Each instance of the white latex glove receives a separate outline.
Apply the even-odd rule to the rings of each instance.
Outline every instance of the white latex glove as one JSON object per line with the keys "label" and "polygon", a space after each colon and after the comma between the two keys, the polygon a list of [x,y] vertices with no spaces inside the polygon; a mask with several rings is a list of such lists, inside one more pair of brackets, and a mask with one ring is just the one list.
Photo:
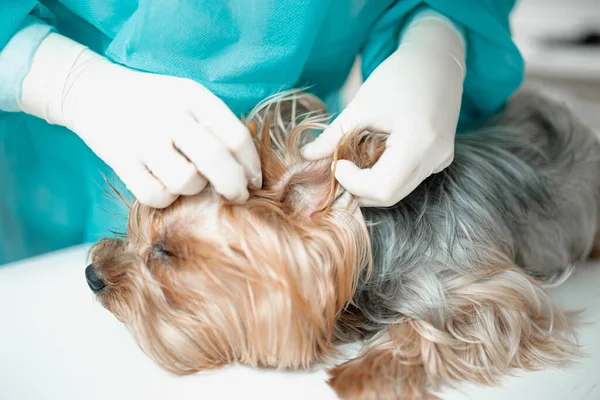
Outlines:
{"label": "white latex glove", "polygon": [[191,195],[200,192],[210,182],[216,191],[230,200],[245,201],[248,197],[248,182],[259,188],[262,183],[260,162],[249,131],[221,100],[200,84],[191,80],[136,71],[113,63],[85,47],[58,34],[51,34],[44,40],[35,54],[32,66],[24,81],[20,105],[24,112],[43,118],[50,123],[65,126],[80,136],[97,155],[111,167],[141,203],[158,208],[169,206],[179,195]]}
{"label": "white latex glove", "polygon": [[394,205],[410,193],[427,177],[444,169],[453,161],[455,135],[460,109],[465,71],[465,43],[463,37],[451,21],[437,13],[426,11],[415,18],[405,30],[398,49],[374,70],[347,107],[318,138],[303,149],[305,159],[314,160],[324,158],[332,155],[340,139],[347,133],[357,129],[366,129],[388,133],[386,148],[378,162],[370,169],[360,169],[354,164],[346,160],[339,160],[336,170],[336,178],[348,191],[360,198],[361,205],[384,207]]}

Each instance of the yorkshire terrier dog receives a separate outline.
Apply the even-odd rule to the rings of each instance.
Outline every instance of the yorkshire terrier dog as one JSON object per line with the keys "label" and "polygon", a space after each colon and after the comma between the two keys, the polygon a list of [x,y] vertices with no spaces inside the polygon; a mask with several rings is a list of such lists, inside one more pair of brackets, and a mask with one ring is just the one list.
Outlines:
{"label": "yorkshire terrier dog", "polygon": [[477,130],[457,135],[453,165],[431,177],[397,205],[384,209],[364,208],[334,180],[332,169],[337,159],[349,159],[364,169],[373,165],[385,148],[386,134],[364,131],[345,136],[333,158],[311,163],[302,159],[299,148],[313,138],[312,132],[325,128],[328,118],[321,102],[309,94],[292,92],[266,100],[246,120],[254,136],[262,162],[264,185],[243,204],[230,203],[208,188],[197,196],[183,197],[167,209],[159,210],[131,203],[126,237],[101,240],[91,251],[92,264],[86,269],[87,281],[101,303],[129,328],[142,349],[163,368],[181,375],[235,363],[264,367],[307,368],[332,359],[339,344],[365,340],[364,351],[356,358],[331,369],[329,383],[342,399],[434,399],[436,390],[465,381],[491,385],[516,368],[531,370],[562,365],[578,355],[572,315],[555,308],[543,285],[563,279],[598,246],[597,234],[600,205],[600,145],[596,136],[560,105],[529,91],[521,91],[507,105],[504,110]]}

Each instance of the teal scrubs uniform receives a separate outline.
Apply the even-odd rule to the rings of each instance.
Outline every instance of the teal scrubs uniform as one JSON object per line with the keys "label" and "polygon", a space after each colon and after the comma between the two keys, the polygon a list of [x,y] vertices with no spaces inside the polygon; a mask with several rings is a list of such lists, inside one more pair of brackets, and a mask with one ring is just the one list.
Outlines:
{"label": "teal scrubs uniform", "polygon": [[516,0],[219,0],[191,0],[174,2],[163,0],[3,0],[0,8],[0,264],[18,259],[111,235],[111,231],[123,231],[126,220],[126,208],[106,194],[106,180],[119,183],[113,172],[70,131],[19,112],[17,103],[23,78],[26,74],[37,45],[53,30],[85,45],[115,62],[137,70],[188,78],[198,81],[226,102],[236,115],[242,115],[267,96],[288,88],[305,86],[326,101],[332,111],[340,111],[337,96],[357,55],[361,55],[363,76],[367,77],[397,47],[400,30],[418,9],[431,8],[449,17],[461,28],[467,40],[467,71],[460,124],[466,125],[498,110],[521,83],[523,76],[523,60],[511,39],[508,18]]}

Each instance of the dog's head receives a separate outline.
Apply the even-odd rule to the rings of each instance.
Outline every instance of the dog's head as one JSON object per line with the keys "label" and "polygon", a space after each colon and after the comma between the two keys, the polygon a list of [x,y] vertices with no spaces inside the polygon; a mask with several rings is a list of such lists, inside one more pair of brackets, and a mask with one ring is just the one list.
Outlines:
{"label": "dog's head", "polygon": [[[104,239],[91,250],[92,263],[86,271],[88,282],[104,306],[129,327],[143,350],[164,368],[177,373],[188,373],[238,362],[254,366],[290,368],[306,367],[322,360],[329,354],[336,339],[335,326],[342,310],[351,300],[360,271],[370,263],[370,249],[366,226],[355,200],[334,182],[331,167],[332,159],[308,163],[300,157],[299,149],[311,129],[323,129],[325,118],[321,103],[311,96],[294,93],[286,97],[268,101],[247,119],[255,135],[263,169],[263,189],[252,191],[249,201],[243,204],[231,204],[208,188],[199,195],[181,198],[167,209],[157,210],[135,203],[131,206],[126,239]],[[375,161],[381,149],[360,135],[355,135],[338,149],[340,156],[364,166]]]}

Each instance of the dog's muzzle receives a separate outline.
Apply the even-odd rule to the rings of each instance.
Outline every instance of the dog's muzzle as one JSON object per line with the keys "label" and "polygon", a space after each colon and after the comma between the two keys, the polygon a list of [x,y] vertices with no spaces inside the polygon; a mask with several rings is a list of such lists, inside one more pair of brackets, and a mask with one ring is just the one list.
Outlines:
{"label": "dog's muzzle", "polygon": [[106,286],[104,282],[97,273],[95,269],[93,264],[91,264],[85,269],[85,274],[88,285],[94,293],[98,293],[100,291]]}

